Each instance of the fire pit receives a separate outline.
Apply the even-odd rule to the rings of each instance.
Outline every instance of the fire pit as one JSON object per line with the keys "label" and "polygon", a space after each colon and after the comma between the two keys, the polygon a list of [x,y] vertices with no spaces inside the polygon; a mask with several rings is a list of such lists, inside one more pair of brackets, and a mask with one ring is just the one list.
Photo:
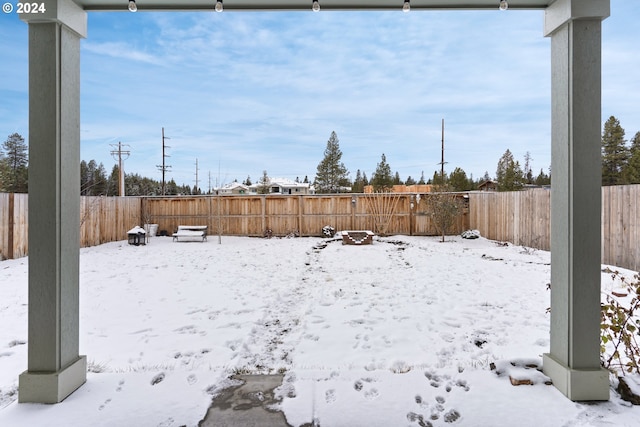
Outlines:
{"label": "fire pit", "polygon": [[354,245],[367,245],[373,243],[373,237],[375,234],[371,231],[366,230],[362,231],[355,231],[342,231],[343,244]]}

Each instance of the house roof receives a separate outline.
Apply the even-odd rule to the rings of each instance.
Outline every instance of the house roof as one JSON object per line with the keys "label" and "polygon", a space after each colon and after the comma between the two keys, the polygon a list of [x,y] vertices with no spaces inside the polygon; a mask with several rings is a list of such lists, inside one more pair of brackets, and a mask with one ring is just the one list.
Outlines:
{"label": "house roof", "polygon": [[[224,10],[228,11],[237,10],[311,10],[311,0],[224,0]],[[403,0],[319,0],[321,10],[402,10]],[[411,10],[428,9],[498,9],[499,0],[411,0]],[[152,10],[213,10],[216,2],[212,0],[135,0],[139,11]],[[128,4],[127,0],[72,0],[87,11],[103,11],[107,10],[116,11],[121,10],[126,12]],[[556,0],[509,0],[509,9],[543,9]]]}
{"label": "house roof", "polygon": [[[269,178],[268,186],[276,185],[281,187],[292,188],[309,188],[311,184],[298,182],[285,178]],[[258,182],[251,184],[250,188],[256,188],[261,186],[264,184]]]}
{"label": "house roof", "polygon": [[236,181],[229,183],[222,186],[220,189],[231,190],[237,188],[239,188],[248,189],[249,187],[243,184]]}

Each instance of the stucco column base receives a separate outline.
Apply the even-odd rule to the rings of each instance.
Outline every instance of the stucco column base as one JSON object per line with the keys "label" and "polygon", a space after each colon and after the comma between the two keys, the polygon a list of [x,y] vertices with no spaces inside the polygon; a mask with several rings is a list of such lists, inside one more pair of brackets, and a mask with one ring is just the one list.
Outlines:
{"label": "stucco column base", "polygon": [[77,360],[65,368],[57,372],[33,372],[25,371],[19,377],[19,390],[18,403],[41,403],[52,404],[61,402],[72,393],[86,382],[87,362],[86,356],[80,356]]}
{"label": "stucco column base", "polygon": [[592,370],[586,370],[572,369],[556,360],[551,354],[545,353],[543,356],[543,370],[544,374],[551,378],[555,387],[568,398],[573,401],[605,401],[609,400],[610,396],[609,371],[604,368]]}

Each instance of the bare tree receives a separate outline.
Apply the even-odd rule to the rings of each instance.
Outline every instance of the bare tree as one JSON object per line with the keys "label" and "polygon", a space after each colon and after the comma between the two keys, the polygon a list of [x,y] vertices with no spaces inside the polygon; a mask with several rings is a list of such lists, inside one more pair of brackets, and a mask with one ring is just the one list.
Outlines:
{"label": "bare tree", "polygon": [[427,214],[430,216],[437,231],[442,238],[440,242],[444,242],[446,234],[450,231],[462,209],[462,204],[458,196],[454,193],[448,192],[446,187],[439,187],[435,192],[428,195],[426,199],[427,209]]}

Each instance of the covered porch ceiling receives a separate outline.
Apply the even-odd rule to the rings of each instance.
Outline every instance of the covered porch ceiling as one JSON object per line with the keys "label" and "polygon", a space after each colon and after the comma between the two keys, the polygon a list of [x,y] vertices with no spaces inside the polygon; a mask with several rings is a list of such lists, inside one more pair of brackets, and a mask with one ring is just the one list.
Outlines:
{"label": "covered porch ceiling", "polygon": [[[312,0],[224,0],[224,11],[291,10],[311,10]],[[410,0],[411,10],[439,9],[444,10],[448,9],[497,10],[499,6],[500,0]],[[322,11],[333,10],[401,10],[405,0],[319,0]],[[139,11],[183,10],[182,11],[213,10],[217,0],[135,0]],[[72,0],[86,11],[127,11],[129,0]],[[508,0],[509,9],[544,9],[556,0]]]}

